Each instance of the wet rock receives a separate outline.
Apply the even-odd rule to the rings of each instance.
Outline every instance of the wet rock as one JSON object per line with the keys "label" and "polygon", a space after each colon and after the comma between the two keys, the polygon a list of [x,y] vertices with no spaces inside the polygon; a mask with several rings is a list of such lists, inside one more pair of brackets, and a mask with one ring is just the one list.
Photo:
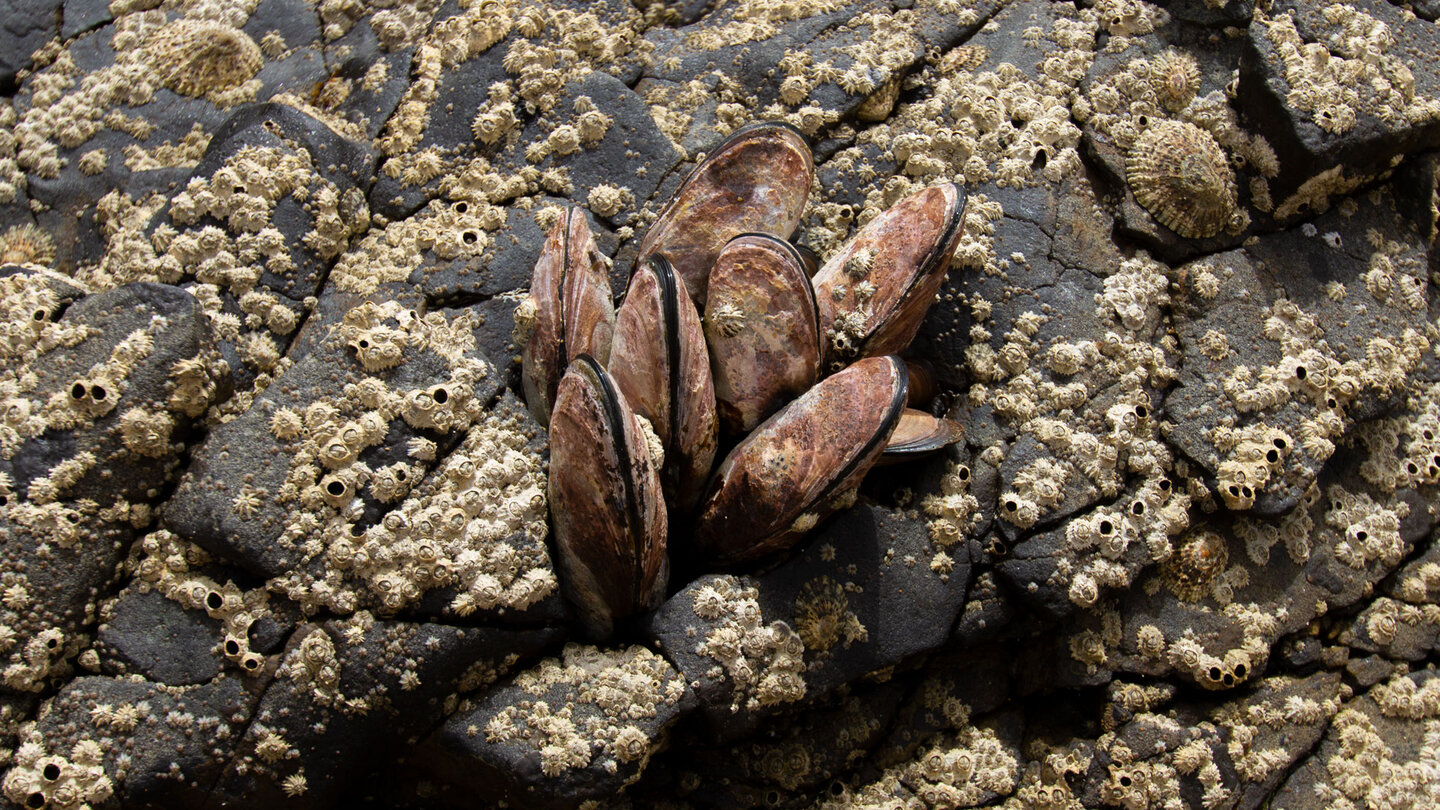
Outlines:
{"label": "wet rock", "polygon": [[17,72],[31,67],[30,54],[54,36],[57,13],[62,5],[61,0],[50,0],[49,2],[37,3],[19,1],[6,3],[0,15],[6,21],[0,28],[0,58],[0,94],[8,96],[13,94],[17,83]]}
{"label": "wet rock", "polygon": [[353,774],[414,745],[441,718],[455,693],[489,685],[507,672],[516,661],[530,658],[556,638],[554,631],[512,631],[378,620],[362,611],[349,618],[299,628],[280,657],[276,676],[261,698],[211,801],[234,803],[261,801],[273,807],[327,807],[352,786]]}
{"label": "wet rock", "polygon": [[112,581],[136,529],[148,524],[163,489],[173,480],[193,422],[217,398],[218,358],[195,299],[183,290],[159,285],[134,285],[82,298],[64,308],[53,284],[42,277],[16,273],[4,278],[7,312],[22,339],[8,344],[7,428],[0,449],[0,545],[5,557],[4,577],[12,595],[0,613],[12,639],[3,678],[7,690],[34,691],[67,670],[94,619],[98,594]]}
{"label": "wet rock", "polygon": [[1296,766],[1273,795],[1273,802],[1306,809],[1358,802],[1383,805],[1430,800],[1434,783],[1422,776],[1431,753],[1422,735],[1417,733],[1435,713],[1435,672],[1427,670],[1407,675],[1399,675],[1344,703],[1317,749]]}
{"label": "wet rock", "polygon": [[195,611],[190,611],[157,591],[126,587],[102,616],[94,647],[99,657],[101,672],[110,676],[137,674],[151,681],[174,686],[185,686],[205,683],[219,674],[224,662],[220,649],[223,639],[221,623]]}
{"label": "wet rock", "polygon": [[[838,795],[844,786],[835,779],[863,759],[880,740],[909,684],[889,682],[860,685],[854,694],[815,707],[787,723],[777,725],[751,738],[724,748],[688,750],[672,760],[660,757],[646,783],[660,796],[678,796],[700,806],[717,807],[801,806],[817,796]],[[696,784],[704,786],[693,793],[684,786]],[[650,800],[637,794],[635,801]]]}
{"label": "wet rock", "polygon": [[548,658],[451,715],[442,727],[425,742],[426,761],[441,777],[470,789],[476,797],[546,808],[574,808],[586,801],[611,795],[640,776],[673,722],[693,708],[695,698],[679,673],[659,656],[638,645],[609,651],[570,643],[559,658]]}
{"label": "wet rock", "polygon": [[489,410],[503,381],[475,346],[473,319],[468,312],[419,314],[392,301],[379,306],[371,301],[344,314],[306,358],[297,363],[241,416],[219,428],[196,450],[189,474],[176,491],[165,517],[170,530],[264,578],[302,606],[326,606],[344,613],[369,604],[382,611],[428,610],[422,599],[437,589],[451,595],[436,608],[458,619],[514,614],[515,621],[532,622],[553,618],[560,598],[545,546],[542,459],[531,442],[539,431],[512,398],[504,408]]}

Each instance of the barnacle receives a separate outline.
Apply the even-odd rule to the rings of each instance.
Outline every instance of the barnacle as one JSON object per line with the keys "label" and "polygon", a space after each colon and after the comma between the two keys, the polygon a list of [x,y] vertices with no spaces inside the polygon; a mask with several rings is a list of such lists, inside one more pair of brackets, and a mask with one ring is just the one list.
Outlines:
{"label": "barnacle", "polygon": [[1168,49],[1154,58],[1151,63],[1149,76],[1157,96],[1166,108],[1173,111],[1183,109],[1196,95],[1200,86],[1200,70],[1197,62],[1191,55]]}
{"label": "barnacle", "polygon": [[53,240],[46,232],[31,224],[10,227],[0,237],[0,265],[19,264],[49,265],[55,259],[55,248]]}
{"label": "barnacle", "polygon": [[1153,124],[1143,133],[1129,152],[1126,162],[1127,181],[1139,204],[1152,214],[1158,222],[1184,238],[1208,238],[1225,230],[1238,231],[1245,220],[1237,204],[1233,172],[1222,149],[1211,134],[1192,124],[1172,121],[1162,121]]}
{"label": "barnacle", "polygon": [[146,46],[163,85],[180,94],[195,97],[206,96],[234,89],[254,78],[263,64],[264,58],[258,46],[244,31],[222,23],[187,19],[181,19],[167,24],[156,33]]}

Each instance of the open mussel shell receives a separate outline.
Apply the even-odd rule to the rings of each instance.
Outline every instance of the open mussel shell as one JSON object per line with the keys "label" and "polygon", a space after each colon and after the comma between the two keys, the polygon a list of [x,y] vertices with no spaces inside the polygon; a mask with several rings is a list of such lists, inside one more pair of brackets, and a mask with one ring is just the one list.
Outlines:
{"label": "open mussel shell", "polygon": [[714,461],[717,445],[716,403],[705,339],[697,310],[665,258],[653,255],[631,278],[630,285],[618,313],[609,369],[618,389],[635,411],[649,420],[664,450],[662,481],[672,503],[680,512],[688,511],[697,502]]}
{"label": "open mussel shell", "polygon": [[550,469],[548,487],[553,535],[562,586],[588,632],[597,640],[610,636],[615,622],[656,606],[663,596],[669,569],[666,558],[667,516],[660,483],[660,471],[640,421],[596,360],[583,354],[572,363],[560,383],[550,426]]}
{"label": "open mussel shell", "polygon": [[864,225],[818,272],[813,280],[820,316],[827,366],[835,369],[858,357],[877,356],[901,351],[914,338],[948,271],[952,254],[962,234],[963,192],[953,184],[941,184],[912,193]]}
{"label": "open mussel shell", "polygon": [[807,200],[814,171],[813,157],[802,134],[788,126],[771,122],[744,127],[733,134],[696,166],[641,241],[636,264],[655,254],[664,254],[671,262],[698,306],[706,302],[709,274],[722,247],[736,235],[747,232],[763,232],[787,239],[798,225]]}
{"label": "open mussel shell", "polygon": [[912,408],[906,408],[902,413],[897,425],[889,438],[879,463],[884,464],[898,463],[926,456],[963,439],[964,428],[955,421]]}
{"label": "open mussel shell", "polygon": [[614,317],[608,274],[612,262],[596,246],[584,210],[573,207],[550,229],[534,271],[530,296],[516,311],[516,337],[522,344],[522,380],[528,408],[542,426],[548,424],[558,385],[571,361],[585,353],[604,363],[610,354]]}
{"label": "open mussel shell", "polygon": [[732,239],[721,252],[711,275],[704,324],[721,424],[729,435],[747,433],[782,405],[807,391],[815,382],[820,372],[820,335],[816,300],[800,254],[786,241],[764,234],[743,234]]}
{"label": "open mussel shell", "polygon": [[898,420],[906,402],[907,377],[903,361],[893,356],[865,359],[823,381],[771,417],[732,450],[717,470],[697,518],[693,539],[701,555],[722,565],[752,560],[789,547],[833,511],[851,505],[861,479],[878,458]]}

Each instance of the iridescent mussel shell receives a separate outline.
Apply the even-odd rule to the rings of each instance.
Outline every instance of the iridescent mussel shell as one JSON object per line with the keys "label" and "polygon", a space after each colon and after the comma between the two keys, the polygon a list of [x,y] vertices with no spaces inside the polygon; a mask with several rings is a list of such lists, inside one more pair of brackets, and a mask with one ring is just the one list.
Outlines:
{"label": "iridescent mussel shell", "polygon": [[901,463],[925,456],[938,451],[948,445],[960,441],[964,435],[963,426],[953,420],[935,416],[919,409],[906,408],[902,413],[897,425],[886,444],[880,464]]}
{"label": "iridescent mussel shell", "polygon": [[908,345],[915,336],[948,271],[954,250],[962,234],[963,192],[953,184],[941,184],[912,193],[861,227],[853,237],[819,269],[814,279],[827,367],[838,368],[854,359],[896,353]]}
{"label": "iridescent mussel shell", "polygon": [[584,211],[573,207],[550,229],[535,268],[530,296],[516,309],[516,341],[522,345],[522,381],[528,407],[540,425],[547,425],[560,381],[571,361],[585,353],[604,363],[609,357],[615,314],[608,279],[611,262],[596,246]]}
{"label": "iridescent mussel shell", "polygon": [[667,256],[699,307],[706,303],[709,274],[721,249],[732,238],[744,232],[761,232],[787,239],[798,225],[807,200],[814,169],[812,154],[802,135],[790,127],[770,122],[741,128],[718,147],[695,168],[643,238],[636,262],[641,263],[654,254]]}
{"label": "iridescent mussel shell", "polygon": [[746,562],[789,547],[832,512],[852,504],[859,482],[878,459],[905,406],[908,380],[902,359],[892,356],[865,359],[817,384],[805,394],[776,413],[733,449],[717,470],[697,518],[693,539],[701,555],[719,564]]}
{"label": "iridescent mussel shell", "polygon": [[550,428],[551,472],[548,483],[552,528],[562,586],[588,632],[599,640],[611,635],[615,622],[658,605],[669,577],[666,557],[667,517],[660,481],[660,471],[644,427],[596,360],[581,354],[560,381]]}
{"label": "iridescent mussel shell", "polygon": [[666,259],[653,255],[632,277],[624,300],[618,311],[609,369],[619,391],[636,412],[650,421],[664,451],[663,482],[671,503],[680,511],[688,511],[697,502],[714,461],[717,447],[717,421],[715,396],[706,344],[698,312]]}
{"label": "iridescent mussel shell", "polygon": [[704,324],[721,424],[728,434],[748,433],[778,408],[811,388],[820,373],[820,337],[817,305],[802,257],[789,242],[765,234],[745,234],[728,241],[712,270]]}

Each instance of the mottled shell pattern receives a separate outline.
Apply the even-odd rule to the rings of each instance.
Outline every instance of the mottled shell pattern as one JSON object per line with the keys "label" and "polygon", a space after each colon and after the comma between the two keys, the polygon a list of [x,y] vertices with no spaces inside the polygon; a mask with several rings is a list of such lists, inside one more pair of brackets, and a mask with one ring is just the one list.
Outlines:
{"label": "mottled shell pattern", "polygon": [[562,586],[586,629],[597,639],[609,636],[616,621],[657,605],[667,584],[668,563],[665,552],[667,517],[660,481],[660,469],[641,421],[617,390],[610,376],[589,355],[581,355],[572,363],[560,383],[550,427],[551,473],[548,484],[551,516]]}
{"label": "mottled shell pattern", "polygon": [[665,255],[683,279],[698,307],[707,302],[708,280],[718,254],[731,238],[746,232],[767,233],[786,240],[797,227],[807,201],[814,171],[813,156],[802,135],[791,127],[772,124],[759,124],[739,129],[698,165],[640,242],[637,266],[656,253]]}
{"label": "mottled shell pattern", "polygon": [[1245,222],[1237,200],[1234,174],[1223,150],[1210,133],[1190,123],[1168,120],[1151,123],[1128,152],[1126,163],[1127,182],[1138,203],[1162,225],[1184,238],[1209,238],[1227,230],[1238,232]]}
{"label": "mottled shell pattern", "polygon": [[607,276],[612,262],[596,247],[585,212],[572,208],[550,229],[534,271],[531,295],[516,309],[515,339],[522,348],[522,380],[528,408],[542,426],[547,425],[560,380],[570,363],[584,353],[603,363],[608,361],[614,325],[614,310]]}
{"label": "mottled shell pattern", "polygon": [[[594,246],[583,211],[572,210],[551,230],[537,265],[531,295],[516,311],[516,340],[523,345],[525,394],[538,420],[550,423],[550,515],[564,591],[591,635],[608,637],[616,623],[651,608],[665,591],[670,527],[693,526],[690,548],[671,550],[709,564],[739,564],[788,549],[832,512],[851,505],[860,481],[886,450],[891,434],[904,420],[910,425],[897,456],[931,451],[961,438],[957,424],[916,411],[905,420],[910,375],[898,354],[913,338],[944,277],[961,234],[962,192],[951,184],[922,189],[874,218],[810,279],[817,261],[786,241],[799,222],[813,178],[813,161],[803,137],[785,125],[765,124],[743,128],[699,163],[643,239],[626,296],[616,314],[609,301],[608,262]],[[829,355],[833,376],[820,380],[826,361],[825,333],[844,327],[850,348]],[[726,433],[741,439],[712,474],[722,418]]]}

